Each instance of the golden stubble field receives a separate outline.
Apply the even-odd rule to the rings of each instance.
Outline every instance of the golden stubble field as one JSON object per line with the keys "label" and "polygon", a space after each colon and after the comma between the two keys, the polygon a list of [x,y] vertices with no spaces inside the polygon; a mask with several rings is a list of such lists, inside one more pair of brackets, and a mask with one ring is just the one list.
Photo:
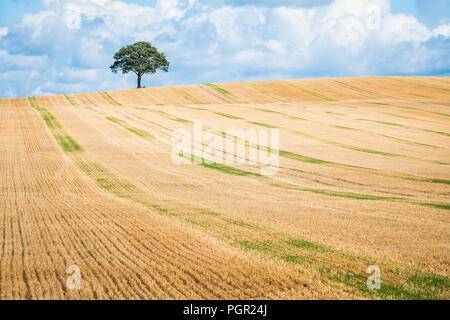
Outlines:
{"label": "golden stubble field", "polygon": [[[0,100],[0,299],[380,299],[449,299],[450,271],[450,77],[375,77],[271,81],[196,85]],[[278,128],[280,133],[280,166],[276,176],[260,176],[258,164],[214,165],[195,164],[175,165],[171,160],[171,133],[179,128],[191,131],[195,120],[202,120],[204,128],[222,133],[229,128],[257,129]],[[381,269],[381,290],[368,290],[366,269],[373,264]],[[67,288],[68,266],[78,266],[81,272],[81,289]]]}

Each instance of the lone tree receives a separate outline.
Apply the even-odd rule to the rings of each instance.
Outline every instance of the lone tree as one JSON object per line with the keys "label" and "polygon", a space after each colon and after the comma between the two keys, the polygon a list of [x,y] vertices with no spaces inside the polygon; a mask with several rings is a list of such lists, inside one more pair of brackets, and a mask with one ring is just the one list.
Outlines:
{"label": "lone tree", "polygon": [[163,53],[158,52],[157,48],[153,47],[150,42],[137,42],[122,48],[114,55],[115,63],[109,67],[114,74],[121,68],[123,75],[133,71],[137,76],[137,88],[141,88],[141,82],[142,76],[148,73],[154,74],[159,69],[168,72],[169,66],[170,64]]}

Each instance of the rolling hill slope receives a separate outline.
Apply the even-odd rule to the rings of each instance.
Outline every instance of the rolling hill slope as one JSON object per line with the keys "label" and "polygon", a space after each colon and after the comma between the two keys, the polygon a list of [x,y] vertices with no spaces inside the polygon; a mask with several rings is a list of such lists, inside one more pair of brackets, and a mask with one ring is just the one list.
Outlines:
{"label": "rolling hill slope", "polygon": [[[0,298],[117,299],[256,299],[389,298],[412,299],[449,299],[450,271],[450,77],[374,77],[271,81],[193,85],[0,100]],[[280,129],[279,168],[277,175],[261,176],[261,164],[253,162],[218,165],[204,163],[177,165],[172,162],[172,132],[181,129],[191,133],[197,120],[220,136],[229,128],[256,129]],[[376,264],[381,270],[382,290],[368,290],[366,268]],[[66,287],[67,268],[72,265],[80,266],[81,290],[71,290]],[[261,150],[261,146],[249,144],[249,149]]]}

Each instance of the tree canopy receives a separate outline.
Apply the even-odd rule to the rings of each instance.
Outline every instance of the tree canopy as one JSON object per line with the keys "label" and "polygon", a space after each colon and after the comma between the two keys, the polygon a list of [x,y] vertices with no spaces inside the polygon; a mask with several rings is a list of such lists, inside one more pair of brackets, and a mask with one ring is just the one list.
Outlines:
{"label": "tree canopy", "polygon": [[111,72],[117,73],[119,69],[125,74],[133,71],[137,76],[137,87],[141,89],[141,82],[142,76],[149,73],[153,74],[160,70],[168,72],[170,63],[167,60],[164,54],[159,52],[156,47],[152,46],[150,42],[137,42],[122,48],[114,55],[114,64],[110,66]]}

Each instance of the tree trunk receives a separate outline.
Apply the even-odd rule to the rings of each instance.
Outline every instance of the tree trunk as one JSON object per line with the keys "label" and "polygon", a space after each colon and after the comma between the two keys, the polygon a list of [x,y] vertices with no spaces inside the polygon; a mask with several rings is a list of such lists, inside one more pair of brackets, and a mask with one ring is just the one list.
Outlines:
{"label": "tree trunk", "polygon": [[137,80],[137,88],[141,88],[141,78],[142,76],[139,72]]}

